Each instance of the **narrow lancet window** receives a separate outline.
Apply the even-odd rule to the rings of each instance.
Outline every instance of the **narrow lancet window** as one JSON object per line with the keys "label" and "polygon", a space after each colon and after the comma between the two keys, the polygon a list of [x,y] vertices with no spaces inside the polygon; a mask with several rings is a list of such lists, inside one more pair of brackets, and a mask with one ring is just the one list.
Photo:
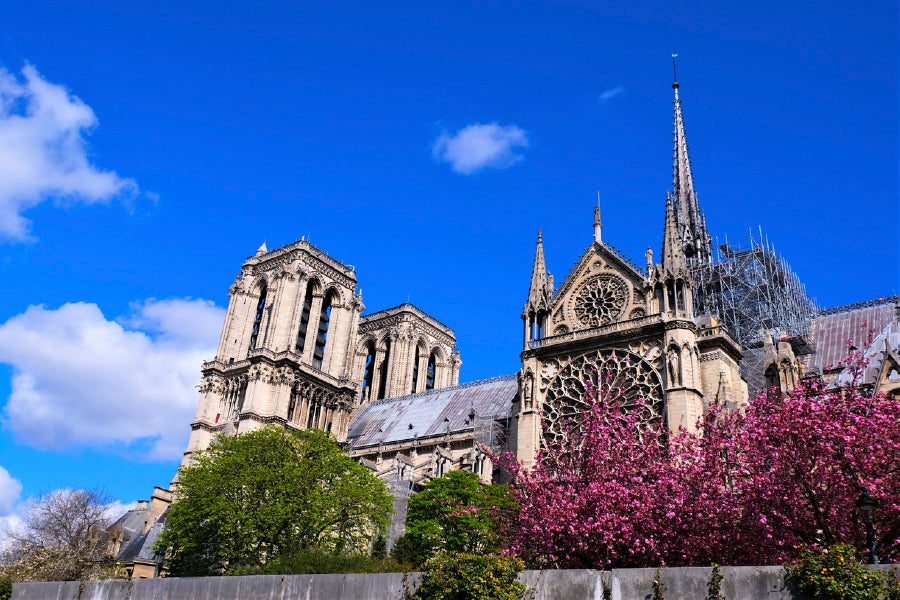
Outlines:
{"label": "narrow lancet window", "polygon": [[297,341],[295,345],[295,352],[301,355],[303,354],[308,329],[313,296],[315,287],[315,283],[311,281],[308,285],[305,297],[303,302]]}
{"label": "narrow lancet window", "polygon": [[260,292],[257,309],[250,340],[249,348],[254,349],[257,344],[260,332],[260,328],[266,302],[267,288],[264,284],[260,290]]}
{"label": "narrow lancet window", "polygon": [[385,349],[383,359],[379,367],[380,377],[378,395],[378,399],[382,399],[386,397],[387,389],[387,383],[389,372],[388,370],[391,350],[391,343],[388,338],[385,342]]}
{"label": "narrow lancet window", "polygon": [[361,395],[361,400],[364,401],[371,400],[373,380],[375,369],[375,358],[376,354],[374,342],[370,341],[367,344],[367,356],[364,370],[363,387]]}
{"label": "narrow lancet window", "polygon": [[426,379],[426,390],[430,390],[434,389],[435,385],[436,365],[436,356],[433,351],[430,355],[428,363]]}
{"label": "narrow lancet window", "polygon": [[329,290],[326,294],[323,300],[317,332],[312,364],[316,368],[321,369],[323,362],[328,329],[331,313],[331,307],[334,294],[333,290]]}

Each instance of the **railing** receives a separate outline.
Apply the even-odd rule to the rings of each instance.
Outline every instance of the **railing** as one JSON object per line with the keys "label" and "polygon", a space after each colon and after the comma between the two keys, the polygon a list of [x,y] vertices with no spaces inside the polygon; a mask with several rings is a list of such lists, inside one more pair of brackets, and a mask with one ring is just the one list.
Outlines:
{"label": "railing", "polygon": [[277,353],[265,348],[258,348],[249,350],[247,359],[226,363],[216,360],[203,362],[202,370],[217,368],[223,371],[227,371],[244,368],[251,364],[251,358],[258,357],[264,357],[271,361],[288,360],[297,364],[303,370],[314,370],[316,376],[337,387],[343,387],[350,384],[350,379],[345,377],[337,378],[321,370],[323,364],[322,359],[313,359],[311,365],[302,363],[302,357],[294,352],[289,350],[282,351]]}
{"label": "railing", "polygon": [[595,336],[656,323],[660,322],[662,319],[660,315],[651,315],[591,328],[573,331],[568,333],[545,337],[528,342],[527,346],[531,348],[538,348],[563,342],[573,341]]}
{"label": "railing", "polygon": [[725,327],[721,325],[717,325],[710,327],[701,327],[698,332],[698,337],[702,339],[718,336],[724,337],[736,346],[741,346],[738,343]]}

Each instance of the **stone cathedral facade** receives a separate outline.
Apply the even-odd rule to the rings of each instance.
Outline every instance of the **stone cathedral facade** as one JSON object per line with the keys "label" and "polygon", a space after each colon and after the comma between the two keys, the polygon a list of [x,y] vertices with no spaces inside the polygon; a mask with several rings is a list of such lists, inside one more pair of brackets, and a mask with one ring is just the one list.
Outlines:
{"label": "stone cathedral facade", "polygon": [[[788,392],[801,378],[815,372],[837,382],[842,374],[830,366],[841,347],[830,338],[845,335],[842,325],[862,314],[881,331],[872,359],[872,385],[900,393],[900,312],[900,297],[825,311],[809,328],[816,340],[774,339],[767,329],[757,363],[747,366],[746,351],[714,314],[701,312],[692,275],[713,261],[712,241],[694,189],[677,81],[674,87],[674,181],[657,216],[664,225],[658,261],[649,246],[640,268],[605,243],[599,206],[594,209],[593,236],[586,218],[586,248],[558,288],[547,270],[540,231],[524,309],[520,372],[459,385],[461,359],[453,329],[410,303],[366,314],[354,268],[338,261],[304,240],[270,251],[264,243],[243,265],[229,292],[229,303],[216,358],[203,364],[199,404],[183,464],[190,464],[192,454],[207,447],[214,435],[234,435],[270,424],[296,429],[313,428],[332,432],[349,454],[387,481],[421,483],[453,469],[470,469],[489,481],[494,473],[489,450],[511,449],[524,464],[532,464],[545,436],[559,433],[560,420],[584,409],[583,391],[601,363],[613,366],[628,400],[646,398],[647,417],[661,418],[671,430],[693,427],[710,404],[738,409],[749,397],[746,369],[759,370],[767,384]],[[816,343],[831,350],[810,353]]]}
{"label": "stone cathedral facade", "polygon": [[304,240],[269,252],[264,244],[245,263],[229,291],[230,298],[216,359],[203,364],[199,404],[184,462],[189,462],[192,452],[206,448],[215,434],[234,435],[274,423],[288,428],[329,430],[342,443],[360,409],[378,400],[457,385],[461,362],[453,330],[409,303],[361,317],[364,307],[353,268],[337,261]]}

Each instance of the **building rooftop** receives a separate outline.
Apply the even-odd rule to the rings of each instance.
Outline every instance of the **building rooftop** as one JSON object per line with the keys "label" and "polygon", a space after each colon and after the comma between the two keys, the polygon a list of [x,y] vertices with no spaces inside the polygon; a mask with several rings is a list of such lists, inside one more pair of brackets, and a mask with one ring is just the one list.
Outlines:
{"label": "building rooftop", "polygon": [[369,406],[353,424],[348,434],[347,441],[351,449],[418,438],[423,438],[474,429],[474,423],[471,416],[472,410],[479,419],[486,417],[503,418],[510,416],[512,402],[518,391],[517,375],[508,375],[401,397],[380,400]]}
{"label": "building rooftop", "polygon": [[[809,331],[810,340],[815,348],[815,353],[807,359],[807,369],[819,369],[826,371],[838,367],[839,362],[846,361],[849,341],[860,350],[865,350],[869,345],[867,341],[870,331],[873,337],[879,336],[895,318],[895,306],[900,304],[900,295],[823,310],[821,315],[811,321]],[[882,349],[884,342],[882,338],[878,350]]]}

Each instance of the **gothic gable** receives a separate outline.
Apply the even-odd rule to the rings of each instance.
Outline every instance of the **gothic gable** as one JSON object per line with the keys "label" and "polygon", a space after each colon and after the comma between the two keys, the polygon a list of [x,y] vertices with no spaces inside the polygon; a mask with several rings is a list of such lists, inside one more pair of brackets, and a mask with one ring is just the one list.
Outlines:
{"label": "gothic gable", "polygon": [[644,293],[645,277],[621,256],[604,244],[595,243],[586,250],[564,282],[553,302],[550,335],[557,335],[573,331],[596,327],[644,316],[648,313]]}

